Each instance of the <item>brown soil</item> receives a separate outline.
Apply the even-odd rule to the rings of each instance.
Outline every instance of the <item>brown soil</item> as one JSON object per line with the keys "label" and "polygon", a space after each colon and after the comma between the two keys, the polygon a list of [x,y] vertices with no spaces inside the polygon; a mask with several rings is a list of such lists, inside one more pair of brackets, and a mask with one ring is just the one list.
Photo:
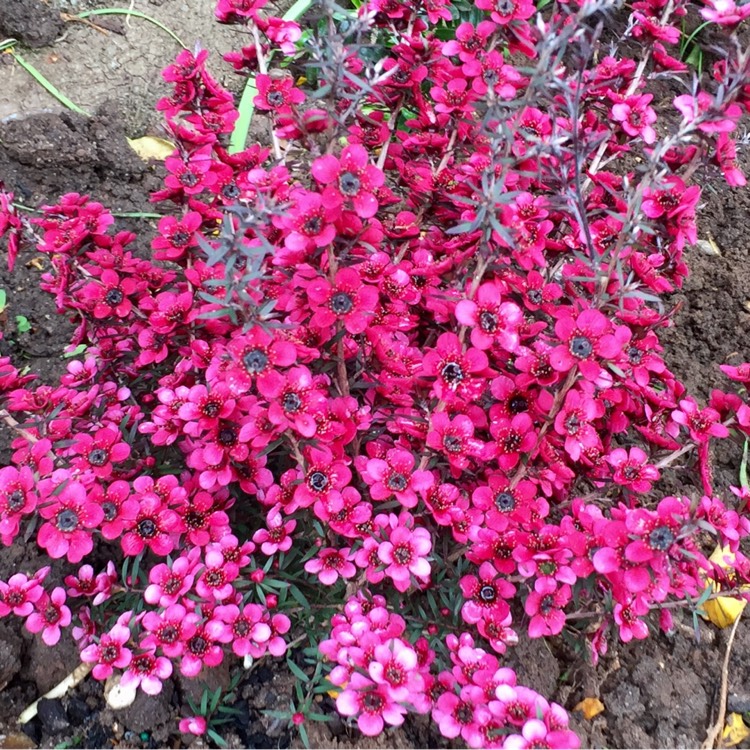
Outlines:
{"label": "brown soil", "polygon": [[[96,114],[89,119],[66,113],[16,66],[4,67],[0,105],[0,179],[28,206],[42,205],[69,191],[87,192],[116,212],[152,211],[147,194],[159,185],[158,170],[138,160],[124,139],[158,131],[153,105],[162,90],[158,73],[176,51],[161,30],[139,21],[110,23],[108,35],[82,24],[61,24],[58,3],[44,4],[35,0],[0,0],[0,38],[12,35],[30,47],[53,46],[23,54],[78,103]],[[549,643],[524,640],[508,657],[522,681],[571,710],[585,697],[600,697],[606,710],[591,722],[574,712],[573,722],[586,747],[698,747],[717,713],[721,663],[728,633],[699,623],[697,641],[690,623],[681,625],[672,639],[658,634],[646,642],[613,648],[596,669],[562,640]],[[42,747],[156,747],[191,741],[176,734],[176,722],[190,695],[199,699],[203,684],[177,678],[154,700],[141,695],[129,709],[113,712],[103,701],[101,684],[89,678],[62,700],[43,703],[39,717],[19,731],[14,721],[22,709],[68,674],[79,661],[69,633],[55,650],[8,623],[0,623],[0,747],[18,747],[29,741]],[[713,236],[721,250],[721,256],[707,256],[692,248],[687,255],[693,274],[674,301],[680,304],[675,327],[664,336],[668,362],[695,394],[706,399],[713,387],[725,385],[716,365],[729,360],[750,361],[750,315],[743,305],[750,297],[750,268],[746,238],[750,221],[750,191],[707,186],[700,237]],[[0,353],[12,355],[51,382],[65,366],[60,351],[71,329],[67,321],[56,314],[51,300],[38,292],[39,270],[32,255],[25,255],[11,276],[0,262],[0,287],[8,293],[9,308]],[[286,710],[293,695],[293,677],[269,660],[248,673],[238,689],[238,718],[224,730],[230,747],[300,747],[300,740],[263,710]],[[134,7],[164,20],[191,45],[198,37],[210,50],[225,51],[237,35],[210,22],[213,0],[139,0]],[[336,716],[331,699],[326,696],[318,709],[332,716],[332,722],[308,728],[313,747],[434,747],[448,744],[417,719],[374,740],[362,739]],[[750,710],[750,629],[741,623],[733,651],[730,674],[730,705],[741,711]],[[42,558],[33,547],[0,550],[0,577],[36,569]],[[739,450],[726,445],[717,456],[719,488],[736,482]],[[222,666],[205,677],[212,686],[227,684],[230,671]],[[121,228],[151,232],[146,221],[122,220]],[[28,318],[32,331],[19,334],[14,321],[18,315]],[[0,434],[0,460],[7,457],[8,434]],[[70,0],[67,11],[97,4]],[[58,579],[67,572],[59,565],[52,574]],[[688,483],[680,491],[698,493]]]}

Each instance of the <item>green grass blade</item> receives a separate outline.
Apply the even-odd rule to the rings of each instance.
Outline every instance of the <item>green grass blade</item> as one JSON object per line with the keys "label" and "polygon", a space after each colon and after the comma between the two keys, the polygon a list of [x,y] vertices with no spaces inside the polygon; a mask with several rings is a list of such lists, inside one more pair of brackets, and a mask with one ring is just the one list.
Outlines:
{"label": "green grass blade", "polygon": [[121,8],[101,8],[82,12],[77,15],[78,18],[85,19],[92,16],[115,15],[123,15],[135,17],[149,22],[161,29],[170,36],[182,47],[188,49],[180,37],[165,25],[156,19],[140,11]]}
{"label": "green grass blade", "polygon": [[246,144],[250,126],[254,112],[254,97],[259,93],[255,81],[255,76],[250,76],[247,81],[243,91],[238,109],[239,115],[234,128],[230,137],[229,152],[231,154],[238,153],[244,150]]}
{"label": "green grass blade", "polygon": [[17,44],[17,40],[12,38],[3,40],[0,44],[0,52],[5,50],[11,48]]}
{"label": "green grass blade", "polygon": [[[238,109],[239,117],[230,138],[229,154],[241,152],[245,149],[250,126],[254,113],[254,105],[253,101],[258,92],[254,76],[250,76],[247,80]],[[297,0],[281,18],[285,21],[295,21],[303,15],[312,5],[315,0]]]}
{"label": "green grass blade", "polygon": [[90,114],[78,106],[67,97],[48,80],[43,74],[16,52],[10,52],[18,63],[23,68],[43,87],[64,106],[73,111],[84,116],[90,116]]}

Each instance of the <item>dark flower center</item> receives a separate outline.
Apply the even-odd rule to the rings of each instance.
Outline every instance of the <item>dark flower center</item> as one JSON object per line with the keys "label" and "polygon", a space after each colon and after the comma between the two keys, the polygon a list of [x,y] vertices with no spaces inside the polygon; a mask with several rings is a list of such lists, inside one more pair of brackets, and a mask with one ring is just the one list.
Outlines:
{"label": "dark flower center", "polygon": [[309,484],[314,491],[321,492],[326,489],[329,483],[328,477],[322,471],[315,471],[310,475]]}
{"label": "dark flower center", "polygon": [[225,427],[219,431],[217,438],[218,442],[223,446],[231,446],[236,442],[237,438],[237,434],[235,430],[229,427]]}
{"label": "dark flower center", "polygon": [[495,507],[502,512],[507,512],[513,510],[515,507],[515,499],[511,493],[505,492],[500,492],[495,498]]}
{"label": "dark flower center", "polygon": [[243,363],[248,373],[253,374],[261,373],[266,367],[268,363],[268,357],[261,349],[253,349],[245,354],[243,357]]}
{"label": "dark flower center", "polygon": [[116,504],[110,501],[102,503],[102,508],[104,515],[104,519],[109,522],[113,521],[117,514],[117,508]]}
{"label": "dark flower center", "polygon": [[498,80],[498,74],[495,69],[489,68],[483,72],[483,78],[484,82],[490,86],[494,85]]}
{"label": "dark flower center", "polygon": [[106,464],[108,460],[108,453],[106,450],[99,448],[94,448],[88,455],[88,462],[93,466],[100,467]]}
{"label": "dark flower center", "polygon": [[533,289],[528,291],[527,295],[529,299],[532,303],[537,305],[542,303],[543,299],[542,292],[537,289]]}
{"label": "dark flower center", "polygon": [[640,364],[642,359],[643,353],[639,348],[635,347],[631,347],[628,351],[628,357],[631,364],[636,365]]}
{"label": "dark flower center", "polygon": [[358,176],[351,172],[344,172],[339,179],[339,187],[342,194],[349,197],[355,196],[359,193],[361,186],[361,181]]}
{"label": "dark flower center", "polygon": [[540,610],[543,615],[547,615],[551,611],[556,608],[555,603],[554,597],[551,595],[547,595],[541,600],[540,605]]}
{"label": "dark flower center", "polygon": [[487,603],[491,603],[495,601],[497,597],[497,593],[494,587],[490,585],[483,585],[479,592],[479,597],[481,601]]}
{"label": "dark flower center", "polygon": [[268,92],[267,97],[266,97],[269,104],[274,107],[277,107],[283,104],[284,100],[284,95],[279,91],[275,90]]}
{"label": "dark flower center", "polygon": [[488,333],[492,333],[496,331],[498,324],[497,316],[493,312],[485,310],[480,313],[479,320],[481,329]]}
{"label": "dark flower center", "polygon": [[233,626],[233,630],[236,635],[241,638],[245,637],[250,631],[250,626],[249,622],[245,619],[238,619]]}
{"label": "dark flower center", "polygon": [[79,518],[77,513],[71,509],[64,509],[57,514],[57,528],[63,532],[71,532],[77,528],[79,524]]}
{"label": "dark flower center", "polygon": [[466,725],[471,723],[473,720],[473,709],[468,703],[462,702],[457,707],[455,713],[455,717],[458,723]]}
{"label": "dark flower center", "polygon": [[584,359],[590,356],[593,351],[593,346],[590,340],[584,336],[574,336],[570,343],[570,351],[576,358]]}
{"label": "dark flower center", "polygon": [[10,590],[5,597],[5,601],[8,606],[13,607],[19,606],[25,602],[26,598],[25,594],[17,590]]}
{"label": "dark flower center", "polygon": [[454,435],[445,435],[443,439],[443,445],[446,450],[450,453],[460,453],[462,450],[462,442],[460,438]]}
{"label": "dark flower center", "polygon": [[181,587],[183,582],[181,577],[172,573],[171,572],[169,577],[162,587],[164,592],[168,595],[173,595],[178,592]]}
{"label": "dark flower center", "polygon": [[353,301],[350,295],[344,292],[338,292],[332,296],[330,304],[332,311],[338,315],[343,315],[349,313],[353,307]]}
{"label": "dark flower center", "polygon": [[109,644],[100,650],[100,658],[103,663],[111,663],[115,661],[118,657],[119,653],[119,648],[113,644]]}
{"label": "dark flower center", "polygon": [[209,645],[206,639],[200,635],[196,635],[188,641],[187,646],[189,651],[196,656],[200,656],[206,653]]}
{"label": "dark flower center", "polygon": [[171,240],[172,244],[177,247],[182,247],[187,245],[190,239],[190,234],[184,231],[180,231],[173,234]]}
{"label": "dark flower center", "polygon": [[46,622],[51,624],[56,622],[60,619],[61,615],[60,611],[54,604],[50,603],[45,609],[44,613],[44,617]]}
{"label": "dark flower center", "polygon": [[398,492],[403,491],[406,487],[408,483],[406,477],[402,474],[394,473],[390,475],[387,481],[387,485],[390,490]]}
{"label": "dark flower center", "polygon": [[513,414],[518,414],[528,410],[528,401],[525,396],[518,394],[510,398],[508,405],[508,409]]}
{"label": "dark flower center", "polygon": [[462,367],[459,363],[450,361],[444,365],[441,371],[441,375],[446,382],[450,385],[460,383],[465,377]]}
{"label": "dark flower center", "polygon": [[240,190],[236,184],[231,183],[223,187],[222,192],[222,196],[230,200],[236,199],[240,194]]}
{"label": "dark flower center", "polygon": [[138,522],[137,527],[137,532],[140,537],[144,539],[150,539],[157,535],[157,525],[151,518],[145,518]]}
{"label": "dark flower center", "polygon": [[8,510],[13,511],[17,510],[23,507],[25,500],[25,494],[21,489],[16,489],[8,495],[7,500],[7,504]]}
{"label": "dark flower center", "polygon": [[300,408],[302,404],[300,396],[294,392],[288,392],[283,396],[282,404],[284,411],[291,413],[297,412]]}
{"label": "dark flower center", "polygon": [[307,219],[302,226],[302,230],[305,234],[310,235],[315,235],[319,234],[322,228],[323,224],[321,217],[317,216],[312,216]]}
{"label": "dark flower center", "polygon": [[222,571],[216,569],[212,569],[205,572],[204,578],[206,585],[210,587],[217,587],[223,585],[225,577]]}
{"label": "dark flower center", "polygon": [[631,464],[628,464],[624,467],[623,474],[627,480],[634,480],[639,476],[640,472],[640,468]]}
{"label": "dark flower center", "polygon": [[577,435],[580,429],[581,423],[579,417],[574,413],[569,416],[565,421],[565,427],[568,435],[573,436]]}
{"label": "dark flower center", "polygon": [[204,416],[209,418],[213,418],[217,416],[221,409],[221,404],[214,400],[215,401],[208,401],[203,405],[201,410]]}
{"label": "dark flower center", "polygon": [[649,536],[649,543],[652,548],[659,551],[667,551],[673,543],[675,538],[673,532],[666,526],[660,526],[652,531]]}
{"label": "dark flower center", "polygon": [[153,657],[149,654],[142,654],[133,657],[130,668],[137,673],[145,675],[149,674],[153,671],[155,664]]}
{"label": "dark flower center", "polygon": [[180,183],[187,187],[193,187],[198,184],[199,179],[193,172],[189,171],[185,171],[179,178]]}
{"label": "dark flower center", "polygon": [[178,640],[179,632],[177,628],[173,625],[164,625],[159,632],[159,637],[162,642],[168,644],[174,643]]}
{"label": "dark flower center", "polygon": [[410,546],[402,544],[393,548],[393,557],[399,565],[406,565],[412,560],[412,551]]}
{"label": "dark flower center", "polygon": [[195,510],[191,510],[186,514],[185,518],[185,522],[188,527],[193,530],[202,528],[205,523],[205,515]]}
{"label": "dark flower center", "polygon": [[372,691],[365,694],[362,698],[362,702],[361,704],[364,711],[368,713],[378,713],[382,707],[384,702],[382,696],[376,692]]}
{"label": "dark flower center", "polygon": [[117,306],[123,302],[124,296],[121,290],[117,288],[112,288],[106,293],[105,297],[105,301],[109,306],[113,307]]}

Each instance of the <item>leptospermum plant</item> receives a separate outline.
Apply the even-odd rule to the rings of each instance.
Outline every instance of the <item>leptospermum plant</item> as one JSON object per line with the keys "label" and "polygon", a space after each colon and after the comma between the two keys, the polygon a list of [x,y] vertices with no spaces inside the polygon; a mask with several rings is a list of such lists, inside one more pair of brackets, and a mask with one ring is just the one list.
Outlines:
{"label": "leptospermum plant", "polygon": [[[366,2],[348,10],[323,0],[304,26],[269,15],[263,0],[219,0],[217,18],[246,32],[248,45],[226,57],[241,74],[256,77],[255,115],[267,130],[261,144],[228,148],[238,114],[233,96],[209,74],[206,51],[183,52],[164,74],[174,91],[158,103],[177,149],[166,161],[165,187],[152,198],[164,210],[149,260],[134,233],[115,230],[112,214],[89,197],[70,193],[30,221],[17,213],[9,193],[0,193],[0,232],[9,233],[11,265],[23,241],[50,257],[42,287],[77,325],[70,348],[82,352],[56,385],[41,384],[3,359],[0,380],[4,421],[16,431],[11,465],[0,470],[0,537],[6,546],[34,538],[53,561],[74,563],[62,587],[45,586],[48,567],[0,582],[0,616],[15,615],[52,647],[69,625],[97,679],[113,674],[153,695],[175,670],[194,678],[224,661],[284,655],[293,639],[305,651],[286,654],[297,675],[306,653],[317,665],[292,706],[294,726],[312,714],[314,692],[333,691],[338,711],[370,736],[401,724],[409,713],[430,714],[440,734],[475,747],[574,747],[566,710],[521,685],[501,657],[520,639],[571,635],[586,643],[595,663],[615,640],[642,639],[721,589],[723,595],[747,596],[750,562],[738,548],[749,531],[746,488],[715,488],[712,476],[712,443],[750,436],[749,364],[721,367],[735,388],[713,391],[709,404],[699,403],[664,362],[658,332],[671,323],[662,298],[682,285],[702,194],[697,178],[744,186],[734,135],[750,105],[750,59],[734,32],[747,13],[729,1],[637,0],[615,45],[604,28],[618,29],[610,0],[556,3],[539,10],[528,0]],[[682,16],[708,21],[727,34],[726,52],[700,80],[675,56]],[[677,463],[693,467],[697,494],[663,497],[658,480]],[[658,80],[673,87],[673,101],[657,112],[651,85]],[[98,572],[87,562],[98,549],[125,561]],[[206,715],[184,719],[182,732],[207,732]],[[729,568],[707,560],[717,543],[728,552]]]}

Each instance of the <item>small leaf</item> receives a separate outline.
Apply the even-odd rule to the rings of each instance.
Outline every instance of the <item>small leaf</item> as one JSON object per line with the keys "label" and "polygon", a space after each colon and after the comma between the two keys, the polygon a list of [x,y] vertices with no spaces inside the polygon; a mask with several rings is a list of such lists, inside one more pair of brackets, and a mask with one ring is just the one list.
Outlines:
{"label": "small leaf", "polygon": [[750,735],[750,731],[743,721],[742,716],[738,713],[732,713],[727,717],[727,721],[722,734],[722,743],[724,747],[733,747],[740,743]]}
{"label": "small leaf", "polygon": [[591,720],[605,710],[605,706],[598,698],[590,697],[591,698],[586,698],[579,702],[574,708],[575,711],[581,711],[586,720]]}
{"label": "small leaf", "polygon": [[162,161],[173,154],[175,150],[175,145],[171,142],[165,139],[151,136],[147,136],[134,139],[127,138],[128,143],[138,156],[144,161],[155,160]]}

